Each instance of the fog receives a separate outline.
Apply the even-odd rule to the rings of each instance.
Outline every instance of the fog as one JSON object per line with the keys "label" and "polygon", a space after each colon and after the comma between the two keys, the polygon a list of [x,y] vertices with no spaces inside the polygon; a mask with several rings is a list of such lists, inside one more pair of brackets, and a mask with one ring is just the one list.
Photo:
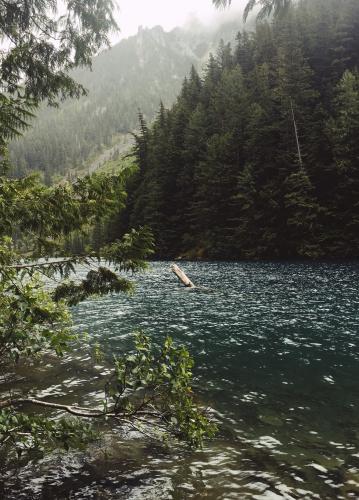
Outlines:
{"label": "fog", "polygon": [[245,5],[248,0],[232,0],[232,4],[230,8],[225,10],[221,9],[219,10],[214,7],[211,0],[118,0],[119,8],[116,17],[121,30],[120,34],[113,35],[113,42],[137,33],[139,26],[148,27],[150,28],[156,25],[160,25],[166,30],[170,30],[177,26],[184,26],[189,24],[196,20],[206,25],[218,24],[228,19],[235,17],[241,17]]}

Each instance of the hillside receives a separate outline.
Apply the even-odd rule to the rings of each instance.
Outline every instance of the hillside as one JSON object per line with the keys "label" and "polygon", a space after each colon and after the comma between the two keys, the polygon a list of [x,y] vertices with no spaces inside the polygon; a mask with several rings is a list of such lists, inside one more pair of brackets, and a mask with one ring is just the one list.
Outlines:
{"label": "hillside", "polygon": [[[149,225],[153,230],[156,238],[158,255],[162,257],[188,256],[216,259],[326,257],[359,257],[359,13],[359,3],[355,0],[304,0],[284,18],[272,23],[259,24],[254,34],[241,34],[233,51],[222,45],[216,58],[210,59],[203,79],[193,71],[184,83],[177,102],[169,111],[161,107],[153,127],[143,126],[136,145],[136,153],[140,171],[129,187],[129,202],[122,228]],[[298,132],[298,145],[295,134],[296,128]]]}
{"label": "hillside", "polygon": [[200,70],[210,51],[216,47],[220,39],[233,40],[238,29],[240,20],[214,29],[209,29],[197,24],[190,29],[177,28],[170,32],[166,32],[159,26],[149,29],[140,28],[136,35],[122,41],[109,50],[101,54],[94,59],[92,71],[86,70],[77,70],[74,77],[89,90],[88,95],[78,100],[70,100],[62,103],[58,109],[43,107],[39,112],[30,129],[23,138],[11,144],[11,154],[15,167],[14,175],[20,175],[30,171],[37,170],[44,172],[46,182],[50,182],[54,175],[62,175],[70,169],[77,169],[85,164],[91,172],[98,163],[98,157],[109,149],[115,154],[117,143],[123,150],[123,143],[127,133],[136,128],[138,124],[138,112],[140,108],[148,122],[153,119],[161,101],[167,106],[171,105],[179,92],[183,78],[189,71],[192,64]]}

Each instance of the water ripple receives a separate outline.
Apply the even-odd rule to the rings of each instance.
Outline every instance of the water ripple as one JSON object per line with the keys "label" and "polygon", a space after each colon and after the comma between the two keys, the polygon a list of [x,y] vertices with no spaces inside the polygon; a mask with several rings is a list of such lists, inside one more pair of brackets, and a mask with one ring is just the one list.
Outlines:
{"label": "water ripple", "polygon": [[[220,422],[220,434],[202,450],[195,452],[157,448],[138,439],[129,444],[117,435],[108,445],[106,461],[97,453],[70,461],[62,481],[48,464],[44,480],[35,489],[50,498],[159,498],[323,499],[359,498],[359,434],[358,421],[359,399],[358,383],[359,377],[359,264],[292,263],[184,263],[183,267],[194,282],[210,290],[189,290],[181,288],[170,273],[168,263],[154,263],[150,272],[138,277],[137,293],[130,297],[115,296],[89,301],[74,309],[75,321],[80,329],[88,331],[92,342],[101,341],[109,355],[130,348],[133,330],[143,329],[159,344],[167,334],[188,347],[196,361],[195,377],[200,398],[215,409],[215,416]],[[66,388],[90,400],[99,401],[98,391],[89,388],[89,368],[82,352],[68,360],[64,374],[57,369],[51,387],[41,386],[41,376],[37,380],[39,390],[61,395]],[[106,372],[102,366],[92,370],[91,379],[100,387]],[[33,464],[31,472],[33,479],[45,466]]]}

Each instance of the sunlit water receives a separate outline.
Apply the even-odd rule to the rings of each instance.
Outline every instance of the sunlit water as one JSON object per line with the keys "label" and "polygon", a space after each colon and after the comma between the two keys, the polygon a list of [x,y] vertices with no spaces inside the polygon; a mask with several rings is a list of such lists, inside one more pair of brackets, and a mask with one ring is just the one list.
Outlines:
{"label": "sunlit water", "polygon": [[[289,263],[183,263],[183,267],[194,282],[206,289],[183,289],[170,272],[168,263],[154,263],[148,273],[137,277],[138,287],[135,296],[113,296],[83,303],[74,310],[75,326],[89,333],[91,342],[99,341],[108,354],[129,348],[133,341],[132,331],[142,329],[159,344],[169,333],[177,343],[186,345],[196,360],[196,388],[201,400],[214,409],[220,422],[220,433],[199,452],[173,446],[169,449],[134,435],[129,441],[127,433],[115,431],[107,436],[101,446],[93,446],[86,452],[76,452],[65,458],[61,453],[29,464],[17,477],[9,477],[5,492],[8,498],[86,498],[181,499],[185,498],[242,499],[303,499],[359,498],[359,264]],[[106,374],[105,367],[93,367],[87,352],[80,351],[61,366],[49,361],[48,366],[34,367],[31,377],[19,382],[24,386],[36,386],[38,395],[85,404],[97,399]]]}

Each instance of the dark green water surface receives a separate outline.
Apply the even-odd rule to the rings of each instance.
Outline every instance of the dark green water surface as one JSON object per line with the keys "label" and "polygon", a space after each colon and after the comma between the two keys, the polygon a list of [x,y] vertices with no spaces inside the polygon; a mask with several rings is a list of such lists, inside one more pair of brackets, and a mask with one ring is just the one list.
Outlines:
{"label": "dark green water surface", "polygon": [[[194,282],[211,290],[183,289],[170,272],[168,263],[154,263],[148,273],[137,277],[138,291],[133,297],[117,296],[89,301],[74,309],[76,327],[89,332],[91,341],[100,341],[108,353],[128,348],[133,342],[132,331],[142,329],[158,343],[169,333],[177,343],[185,344],[196,360],[196,388],[201,400],[212,407],[220,423],[220,432],[215,440],[207,444],[203,450],[194,452],[178,448],[167,449],[134,435],[132,440],[115,431],[107,437],[107,446],[95,447],[84,453],[76,452],[66,459],[60,454],[29,464],[12,484],[12,491],[25,498],[141,498],[286,499],[310,499],[359,498],[359,264],[291,263],[183,263],[182,267]],[[58,396],[57,400],[71,401],[76,394],[78,403],[85,404],[99,397],[91,385],[101,386],[107,370],[100,367],[93,368],[87,356],[80,351],[65,361],[64,366],[34,367],[33,377],[28,383],[38,387],[37,395]],[[42,378],[50,367],[52,380]],[[40,392],[51,381],[50,390]]]}

